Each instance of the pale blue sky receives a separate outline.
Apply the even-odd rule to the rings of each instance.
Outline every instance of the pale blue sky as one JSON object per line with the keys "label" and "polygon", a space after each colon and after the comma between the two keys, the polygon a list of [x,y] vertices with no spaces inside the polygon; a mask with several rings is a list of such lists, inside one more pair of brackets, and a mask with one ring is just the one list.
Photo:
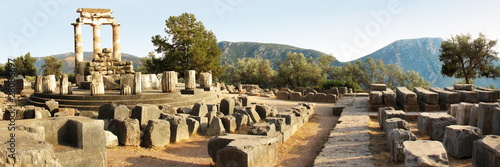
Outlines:
{"label": "pale blue sky", "polygon": [[[177,16],[184,12],[193,13],[207,28],[215,33],[219,41],[244,41],[285,44],[332,54],[341,61],[352,60],[371,53],[396,40],[425,37],[436,37],[449,38],[452,34],[470,33],[476,36],[481,32],[491,39],[500,39],[500,1],[432,0],[419,1],[393,0],[364,1],[358,0],[345,1],[335,0],[318,0],[314,1],[296,0],[188,0],[181,1],[157,0],[130,1],[126,0],[91,0],[81,1],[59,0],[42,0],[24,1],[0,0],[0,46],[1,54],[0,63],[6,62],[7,58],[13,58],[29,52],[36,57],[64,53],[73,51],[73,23],[78,16],[76,8],[109,8],[114,11],[113,15],[121,25],[121,34],[122,52],[142,57],[154,49],[150,41],[151,36],[158,34],[164,35],[165,21],[169,16]],[[90,26],[85,26],[83,29],[84,51],[92,51],[92,32]],[[111,26],[103,26],[101,34],[102,46],[111,48]],[[52,4],[47,11],[43,4]]]}

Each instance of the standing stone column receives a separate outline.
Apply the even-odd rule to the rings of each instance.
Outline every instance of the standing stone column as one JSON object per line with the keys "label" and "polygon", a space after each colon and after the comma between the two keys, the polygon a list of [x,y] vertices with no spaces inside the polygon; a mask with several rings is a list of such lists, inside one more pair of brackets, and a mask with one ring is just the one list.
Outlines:
{"label": "standing stone column", "polygon": [[100,28],[101,24],[99,23],[94,23],[93,25],[92,23],[93,31],[93,57],[94,59],[98,58],[98,53],[101,53],[101,43],[100,32]]}
{"label": "standing stone column", "polygon": [[36,75],[35,86],[35,93],[42,93],[43,91],[43,76],[39,75],[37,77]]}
{"label": "standing stone column", "polygon": [[162,91],[170,93],[175,92],[175,89],[177,81],[177,73],[174,71],[164,71],[162,77]]}
{"label": "standing stone column", "polygon": [[119,60],[117,61],[121,61],[121,52],[120,35],[120,29],[119,31],[120,24],[118,23],[114,23],[112,24],[113,38],[113,58]]}
{"label": "standing stone column", "polygon": [[60,79],[60,95],[67,95],[69,91],[68,90],[69,83],[68,80],[68,76],[67,74],[63,74]]}
{"label": "standing stone column", "polygon": [[200,73],[200,77],[199,79],[200,83],[200,87],[204,88],[206,92],[207,91],[211,90],[212,84],[212,76],[210,72],[203,72],[205,73]]}
{"label": "standing stone column", "polygon": [[101,95],[105,94],[105,89],[103,76],[101,74],[97,73],[93,75],[92,76],[92,80],[90,85],[91,89],[91,95]]}
{"label": "standing stone column", "polygon": [[51,93],[55,92],[57,86],[55,76],[53,75],[49,75],[44,77],[42,83],[43,81],[43,87],[42,85],[43,93]]}
{"label": "standing stone column", "polygon": [[195,70],[186,70],[185,73],[185,89],[188,90],[194,90],[196,88],[195,81],[195,74],[196,74]]}
{"label": "standing stone column", "polygon": [[81,28],[82,24],[80,23],[74,23],[72,24],[74,27],[74,33],[75,61],[75,69],[76,83],[79,87],[81,81],[83,81],[84,73],[84,68],[85,68],[83,60],[83,49],[82,34],[82,30]]}
{"label": "standing stone column", "polygon": [[140,72],[136,72],[135,75],[135,82],[134,84],[135,88],[133,90],[133,94],[141,94],[142,92],[142,73]]}

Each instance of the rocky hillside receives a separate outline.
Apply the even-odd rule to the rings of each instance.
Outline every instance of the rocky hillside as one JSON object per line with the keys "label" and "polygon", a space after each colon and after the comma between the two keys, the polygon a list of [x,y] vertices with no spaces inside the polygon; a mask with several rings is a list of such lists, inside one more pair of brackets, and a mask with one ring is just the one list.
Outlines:
{"label": "rocky hillside", "polygon": [[[288,52],[295,52],[304,54],[305,57],[311,57],[316,60],[320,55],[324,55],[325,53],[310,49],[304,49],[292,46],[287,45],[266,43],[244,42],[231,42],[223,41],[218,43],[219,48],[221,48],[222,52],[222,58],[221,63],[225,63],[232,64],[236,63],[239,58],[256,58],[269,59],[272,63],[279,61],[284,60],[285,56]],[[340,63],[336,60],[333,65]]]}

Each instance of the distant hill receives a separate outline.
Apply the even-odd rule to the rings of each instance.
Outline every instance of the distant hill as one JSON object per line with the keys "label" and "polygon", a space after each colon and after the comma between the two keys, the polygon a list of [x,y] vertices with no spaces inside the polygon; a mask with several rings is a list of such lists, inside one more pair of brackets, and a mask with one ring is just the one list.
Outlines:
{"label": "distant hill", "polygon": [[[320,55],[326,55],[325,53],[318,51],[310,49],[304,49],[292,46],[279,44],[266,43],[244,42],[231,42],[223,41],[218,43],[219,48],[221,48],[222,52],[222,56],[221,63],[235,64],[239,58],[256,58],[269,59],[273,63],[283,60],[288,52],[295,52],[304,54],[305,57],[311,57],[317,60]],[[334,65],[340,62],[336,61],[331,64]]]}
{"label": "distant hill", "polygon": [[[50,55],[56,57],[57,59],[62,60],[63,64],[62,72],[65,73],[73,73],[74,71],[74,54],[73,52],[70,52],[61,54],[54,55]],[[131,61],[133,62],[134,68],[135,69],[137,69],[137,67],[142,66],[142,62],[141,62],[139,57],[130,54],[124,53],[122,53],[122,60]],[[44,58],[46,57],[35,57],[36,59],[35,65],[38,69],[38,73],[41,74],[43,69],[41,67],[44,63]],[[92,52],[84,52],[84,61],[90,61],[93,59],[92,54]]]}
{"label": "distant hill", "polygon": [[[427,80],[431,82],[431,86],[438,87],[446,87],[451,86],[454,81],[460,81],[460,79],[445,77],[440,74],[442,64],[439,60],[440,51],[439,53],[441,42],[444,40],[440,38],[420,38],[416,39],[410,39],[398,40],[378,50],[373,53],[358,59],[362,61],[370,57],[376,59],[380,59],[386,64],[396,64],[403,68],[406,71],[412,70],[417,72]],[[477,79],[475,84],[478,86],[488,86],[491,84],[500,89],[500,81],[496,81],[492,79]],[[495,63],[500,65],[500,60]]]}

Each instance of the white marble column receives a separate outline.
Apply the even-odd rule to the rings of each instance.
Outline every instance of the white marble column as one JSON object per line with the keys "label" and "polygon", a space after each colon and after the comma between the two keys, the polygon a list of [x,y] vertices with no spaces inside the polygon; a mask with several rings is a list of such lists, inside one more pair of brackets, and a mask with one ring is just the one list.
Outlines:
{"label": "white marble column", "polygon": [[100,29],[101,24],[99,23],[94,23],[93,25],[92,23],[93,31],[93,57],[94,59],[98,58],[98,53],[101,53],[102,49],[101,46]]}
{"label": "white marble column", "polygon": [[120,29],[119,31],[120,24],[118,23],[114,23],[112,24],[113,36],[113,58],[119,60],[117,61],[121,61],[121,52],[120,35]]}
{"label": "white marble column", "polygon": [[75,61],[75,76],[77,76],[76,79],[76,83],[78,86],[81,84],[79,83],[83,81],[84,72],[83,53],[83,49],[82,32],[82,28],[81,30],[82,23],[75,23],[71,24],[74,26],[74,33]]}

